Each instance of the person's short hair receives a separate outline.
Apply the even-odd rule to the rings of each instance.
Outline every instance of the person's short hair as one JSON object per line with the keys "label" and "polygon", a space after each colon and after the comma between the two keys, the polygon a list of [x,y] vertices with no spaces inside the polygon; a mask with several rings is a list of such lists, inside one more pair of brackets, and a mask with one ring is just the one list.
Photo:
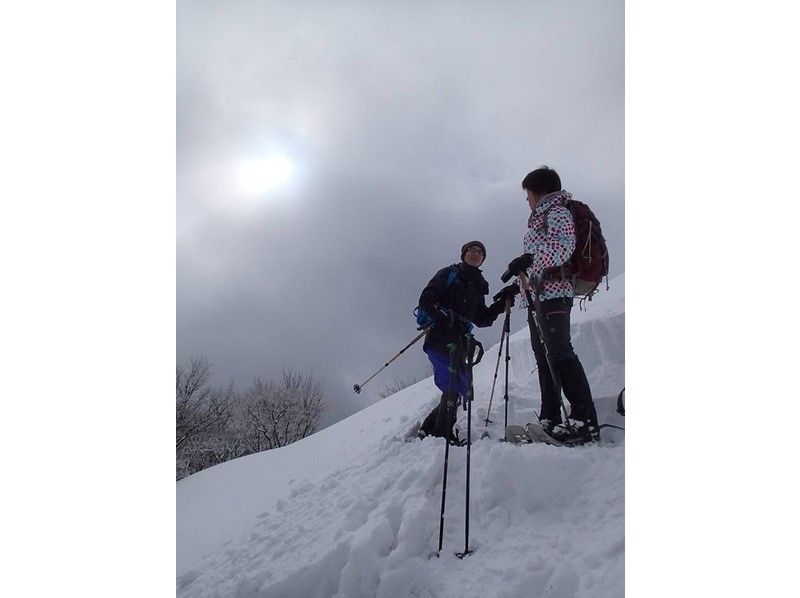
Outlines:
{"label": "person's short hair", "polygon": [[556,171],[545,165],[527,174],[522,182],[522,188],[527,191],[543,196],[553,192],[561,191],[562,189],[560,178]]}

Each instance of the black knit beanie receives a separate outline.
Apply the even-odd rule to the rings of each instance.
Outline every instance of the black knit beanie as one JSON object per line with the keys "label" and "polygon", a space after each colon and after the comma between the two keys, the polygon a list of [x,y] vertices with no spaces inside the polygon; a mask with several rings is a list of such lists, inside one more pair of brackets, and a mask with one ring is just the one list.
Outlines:
{"label": "black knit beanie", "polygon": [[486,255],[486,249],[483,243],[477,240],[475,240],[467,243],[462,246],[461,251],[461,259],[463,262],[467,251],[471,246],[478,246],[482,250],[484,255],[484,259],[482,260],[481,264],[485,261]]}

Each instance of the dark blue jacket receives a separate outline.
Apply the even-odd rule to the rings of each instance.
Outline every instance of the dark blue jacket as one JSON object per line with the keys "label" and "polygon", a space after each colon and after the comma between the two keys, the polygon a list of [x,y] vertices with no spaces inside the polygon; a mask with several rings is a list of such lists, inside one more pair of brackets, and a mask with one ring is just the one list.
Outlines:
{"label": "dark blue jacket", "polygon": [[[419,300],[419,306],[432,316],[438,308],[452,309],[459,316],[479,327],[490,327],[504,308],[504,304],[501,300],[487,307],[484,298],[489,292],[489,284],[483,277],[480,269],[463,262],[443,268],[438,271],[423,290]],[[448,355],[447,343],[459,343],[467,329],[465,323],[457,319],[452,327],[438,323],[427,333],[423,348],[426,352],[431,349],[443,354]],[[455,269],[455,276],[448,285],[448,279]]]}

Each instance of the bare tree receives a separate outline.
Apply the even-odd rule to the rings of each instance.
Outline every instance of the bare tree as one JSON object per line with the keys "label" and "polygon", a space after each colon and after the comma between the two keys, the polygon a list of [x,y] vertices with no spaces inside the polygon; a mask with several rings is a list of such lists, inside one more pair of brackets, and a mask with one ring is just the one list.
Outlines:
{"label": "bare tree", "polygon": [[234,392],[232,383],[228,388],[212,388],[209,384],[211,366],[206,358],[193,358],[187,364],[176,369],[176,479],[180,479],[214,465],[258,451],[284,446],[309,435],[316,431],[326,406],[320,384],[314,381],[311,374],[305,375],[291,369],[285,370],[279,383],[257,379],[252,388],[242,395]]}
{"label": "bare tree", "polygon": [[208,433],[186,442],[178,451],[176,457],[176,479],[180,479],[207,468],[251,453],[245,442],[234,433],[227,429],[214,433]]}
{"label": "bare tree", "polygon": [[383,390],[376,393],[381,399],[385,398],[395,393],[424,379],[433,375],[433,369],[431,364],[429,364],[426,373],[422,375],[412,374],[407,377],[395,376],[393,382],[387,385]]}
{"label": "bare tree", "polygon": [[265,381],[259,378],[255,380],[253,386],[244,394],[239,423],[241,427],[242,437],[252,452],[270,449],[288,445],[309,435],[316,431],[326,406],[320,383],[313,381],[313,374],[306,375],[292,369],[284,369],[281,382]]}
{"label": "bare tree", "polygon": [[176,449],[180,450],[186,443],[209,432],[225,428],[231,415],[231,405],[234,399],[233,384],[226,389],[213,389],[208,385],[211,368],[210,364],[206,358],[192,358],[189,363],[176,369]]}
{"label": "bare tree", "polygon": [[399,391],[420,381],[422,378],[414,376],[407,377],[395,376],[393,382],[385,386],[383,390],[377,392],[378,397],[382,399],[394,394]]}

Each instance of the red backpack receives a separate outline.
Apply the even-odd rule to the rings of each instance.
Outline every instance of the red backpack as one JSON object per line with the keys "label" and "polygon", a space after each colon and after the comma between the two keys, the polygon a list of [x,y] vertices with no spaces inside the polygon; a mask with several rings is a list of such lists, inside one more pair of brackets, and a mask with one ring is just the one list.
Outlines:
{"label": "red backpack", "polygon": [[[547,269],[543,274],[542,279],[571,279],[575,295],[582,296],[591,300],[591,296],[595,293],[603,277],[608,275],[609,263],[609,256],[606,242],[602,234],[600,223],[589,207],[585,203],[572,199],[566,202],[565,207],[572,213],[576,235],[576,246],[572,256],[564,265]],[[547,214],[544,214],[544,222],[547,223]]]}

